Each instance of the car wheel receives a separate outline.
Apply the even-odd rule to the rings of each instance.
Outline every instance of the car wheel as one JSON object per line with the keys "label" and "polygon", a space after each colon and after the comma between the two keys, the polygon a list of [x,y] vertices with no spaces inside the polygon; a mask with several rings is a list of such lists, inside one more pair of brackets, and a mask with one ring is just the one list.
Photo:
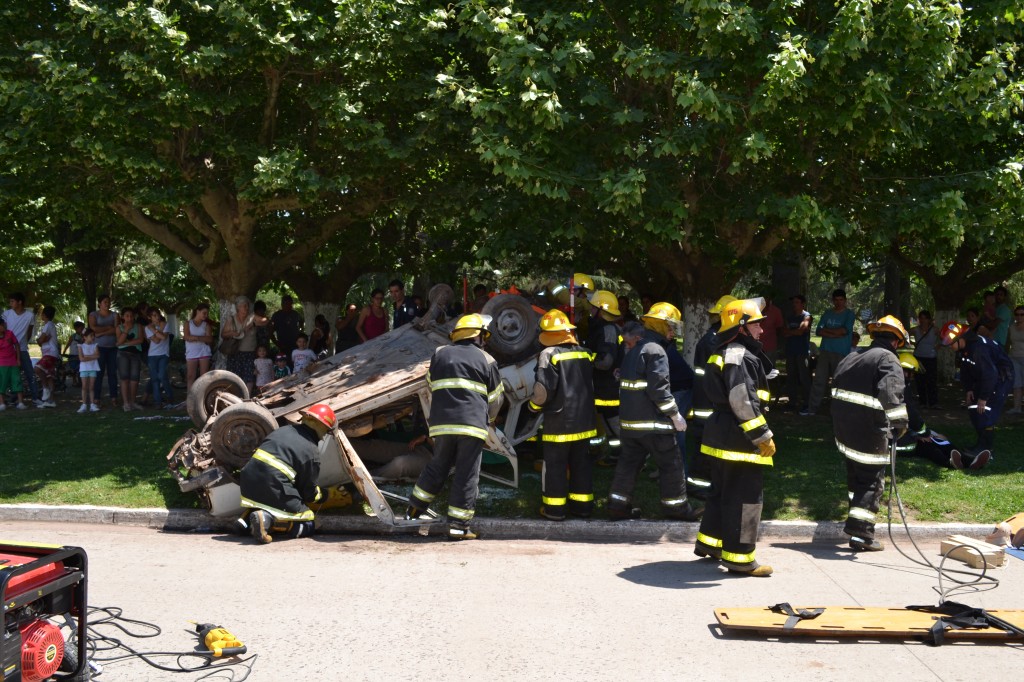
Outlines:
{"label": "car wheel", "polygon": [[216,415],[209,424],[210,442],[214,457],[219,464],[231,468],[240,468],[245,465],[264,438],[278,427],[277,421],[269,410],[255,403],[247,402],[229,406]]}
{"label": "car wheel", "polygon": [[537,349],[538,322],[540,315],[525,298],[514,294],[500,294],[490,299],[483,307],[482,314],[493,317],[489,328],[491,335],[485,348],[500,362],[509,363],[516,362],[535,353]]}
{"label": "car wheel", "polygon": [[193,384],[188,394],[186,404],[188,414],[197,428],[202,429],[211,416],[226,405],[239,403],[249,398],[248,388],[240,377],[232,372],[224,370],[212,370],[199,377]]}

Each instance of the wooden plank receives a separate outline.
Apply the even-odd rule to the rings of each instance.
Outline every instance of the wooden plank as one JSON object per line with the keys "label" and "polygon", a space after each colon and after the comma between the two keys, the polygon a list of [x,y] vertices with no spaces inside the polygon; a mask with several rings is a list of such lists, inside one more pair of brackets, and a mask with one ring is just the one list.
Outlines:
{"label": "wooden plank", "polygon": [[995,568],[1005,565],[1006,555],[1002,548],[992,544],[960,535],[950,535],[940,543],[940,554],[967,563],[970,567],[978,569],[985,568]]}
{"label": "wooden plank", "polygon": [[[778,635],[833,637],[920,637],[928,634],[939,615],[899,608],[840,606],[827,606],[819,617],[811,620],[800,620],[791,629],[784,628],[789,616],[776,613],[767,608],[735,607],[715,609],[714,613],[719,624],[726,630],[756,631]],[[988,627],[983,629],[946,630],[945,636],[950,639],[1003,639],[1020,640],[1024,637],[1008,634],[1001,629]],[[1024,628],[1024,610],[988,610],[991,614],[1019,628]],[[794,610],[822,608],[811,606],[794,607]]]}

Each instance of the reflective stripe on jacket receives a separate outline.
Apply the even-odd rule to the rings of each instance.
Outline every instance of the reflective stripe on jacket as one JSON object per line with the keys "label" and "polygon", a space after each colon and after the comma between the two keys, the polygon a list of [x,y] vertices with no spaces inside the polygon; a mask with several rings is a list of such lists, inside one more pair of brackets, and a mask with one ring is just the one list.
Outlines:
{"label": "reflective stripe on jacket", "polygon": [[497,364],[494,358],[474,344],[472,340],[464,340],[451,345],[439,347],[432,357],[427,377],[431,393],[431,405],[429,419],[429,436],[453,435],[487,439],[489,421],[497,414],[503,399],[503,390]]}
{"label": "reflective stripe on jacket", "polygon": [[588,439],[597,435],[594,410],[593,355],[581,347],[573,344],[566,344],[546,348],[538,355],[532,405],[541,408],[544,416],[542,440],[550,442],[566,442]]}
{"label": "reflective stripe on jacket", "polygon": [[889,460],[889,439],[892,429],[902,430],[908,422],[908,414],[904,399],[904,376],[895,351],[883,341],[877,341],[865,351],[848,355],[841,360],[833,378],[833,401],[831,409],[837,446],[847,459],[869,466],[885,466]]}
{"label": "reflective stripe on jacket", "polygon": [[739,334],[721,350],[720,354],[711,356],[704,366],[703,384],[708,399],[714,409],[704,428],[701,451],[710,456],[725,460],[769,466],[773,466],[773,458],[760,456],[758,445],[774,437],[763,414],[761,395],[767,392],[767,380],[763,365],[757,354],[760,344],[750,337]]}
{"label": "reflective stripe on jacket", "polygon": [[243,507],[263,509],[283,520],[311,520],[314,514],[305,506],[305,502],[313,501],[317,492],[316,483],[319,475],[320,463],[317,432],[303,424],[287,424],[270,433],[242,469],[239,479]]}
{"label": "reflective stripe on jacket", "polygon": [[679,412],[671,392],[668,361],[663,345],[665,337],[651,330],[646,330],[644,335],[631,350],[626,353],[620,369],[620,426],[623,433],[674,433],[671,417]]}

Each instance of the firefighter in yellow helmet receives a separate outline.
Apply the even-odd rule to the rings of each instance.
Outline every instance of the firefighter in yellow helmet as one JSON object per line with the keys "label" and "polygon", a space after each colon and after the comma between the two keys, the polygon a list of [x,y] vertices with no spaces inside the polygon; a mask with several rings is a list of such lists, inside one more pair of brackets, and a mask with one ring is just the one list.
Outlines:
{"label": "firefighter in yellow helmet", "polygon": [[[616,296],[611,291],[599,290],[591,294],[590,301],[592,311],[586,345],[595,355],[593,374],[594,392],[594,404],[598,417],[603,423],[604,431],[608,440],[608,446],[617,452],[620,442],[619,407],[619,380],[617,373],[622,357],[619,334],[622,317]],[[618,455],[613,455],[607,459],[612,462]]]}
{"label": "firefighter in yellow helmet", "polygon": [[764,408],[768,397],[768,383],[759,342],[764,301],[760,299],[737,300],[727,303],[721,313],[721,324],[716,336],[716,351],[704,365],[703,387],[712,406],[712,413],[705,426],[701,451],[710,458],[711,484],[705,512],[697,538],[695,554],[719,560],[730,572],[759,577],[771,576],[772,566],[756,562],[755,552],[763,503],[763,471],[766,466],[772,466],[775,449],[773,434],[766,421]]}
{"label": "firefighter in yellow helmet", "polygon": [[627,350],[620,369],[620,421],[622,432],[621,452],[612,481],[608,503],[608,516],[613,520],[639,518],[641,510],[632,506],[632,495],[640,469],[649,455],[654,459],[659,471],[658,481],[663,515],[672,519],[696,521],[702,510],[691,505],[686,495],[681,455],[675,436],[676,431],[685,431],[686,423],[670,391],[670,377],[668,360],[664,345],[668,339],[658,330],[665,330],[670,322],[680,322],[679,311],[671,304],[655,303],[644,317],[647,329],[633,321],[623,326],[622,337]]}
{"label": "firefighter in yellow helmet", "polygon": [[908,335],[902,323],[895,316],[888,315],[867,326],[873,342],[864,352],[847,354],[838,364],[833,379],[831,410],[837,447],[846,460],[849,509],[844,532],[850,536],[849,546],[856,551],[881,551],[884,547],[875,537],[875,520],[884,487],[886,467],[891,463],[890,444],[907,430],[909,417],[904,397],[905,385],[904,374],[896,350],[905,345]]}
{"label": "firefighter in yellow helmet", "polygon": [[472,313],[459,318],[450,334],[452,345],[439,346],[432,357],[427,377],[431,395],[431,405],[428,417],[429,435],[434,441],[433,457],[421,474],[411,496],[407,518],[419,518],[441,490],[453,465],[455,472],[448,500],[449,538],[459,540],[477,538],[469,526],[475,512],[483,445],[488,436],[489,427],[501,406],[503,389],[496,360],[482,349],[490,334],[488,330],[489,316]]}
{"label": "firefighter in yellow helmet", "polygon": [[543,453],[541,516],[556,521],[565,520],[567,511],[574,516],[589,517],[593,510],[592,462],[589,453],[589,439],[596,435],[593,395],[594,391],[592,373],[594,355],[579,345],[573,332],[576,328],[560,310],[552,309],[541,317],[539,341],[545,347],[538,356],[533,393],[528,408],[544,414],[542,437]]}
{"label": "firefighter in yellow helmet", "polygon": [[695,346],[693,364],[695,376],[692,394],[692,408],[689,415],[690,423],[690,433],[696,445],[687,473],[687,490],[691,496],[700,499],[706,499],[711,485],[711,463],[700,449],[706,421],[711,416],[712,408],[704,390],[703,381],[707,360],[715,353],[716,339],[721,323],[721,314],[727,304],[738,299],[727,294],[720,297],[708,310],[710,326]]}

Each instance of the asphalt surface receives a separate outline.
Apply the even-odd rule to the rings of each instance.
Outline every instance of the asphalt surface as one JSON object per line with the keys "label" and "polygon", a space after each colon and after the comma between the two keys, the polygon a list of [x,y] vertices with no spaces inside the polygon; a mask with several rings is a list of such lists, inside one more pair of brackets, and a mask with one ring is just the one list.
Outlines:
{"label": "asphalt surface", "polygon": [[[214,622],[231,630],[257,655],[249,680],[514,680],[544,678],[573,680],[782,679],[833,680],[871,675],[913,680],[972,680],[1004,678],[1024,662],[1024,644],[952,642],[936,649],[915,641],[775,638],[724,633],[715,622],[714,608],[790,603],[796,606],[902,606],[938,602],[936,571],[916,566],[890,547],[882,553],[854,554],[833,536],[834,524],[765,524],[766,535],[757,549],[759,561],[773,565],[777,573],[765,579],[734,576],[690,553],[695,524],[589,523],[619,535],[601,541],[514,538],[561,524],[480,521],[483,540],[461,543],[409,535],[381,537],[335,533],[263,546],[213,529],[171,533],[151,526],[170,525],[153,512],[65,510],[63,520],[14,520],[12,510],[41,515],[41,509],[0,507],[0,538],[81,546],[88,551],[90,604],[121,607],[126,617],[155,623],[164,630],[158,638],[136,640],[114,633],[142,651],[188,651],[196,644],[187,621]],[[995,590],[958,595],[956,601],[991,609],[1024,609],[1024,562],[1010,557],[1006,566],[989,572],[1001,582]],[[155,671],[136,659],[104,663],[99,680],[197,680],[201,673],[177,674]],[[913,535],[929,560],[938,563],[938,536],[968,527],[916,527]],[[213,679],[240,680],[243,670],[222,671]],[[904,536],[899,546],[914,550]],[[89,514],[108,515],[98,523]]]}

